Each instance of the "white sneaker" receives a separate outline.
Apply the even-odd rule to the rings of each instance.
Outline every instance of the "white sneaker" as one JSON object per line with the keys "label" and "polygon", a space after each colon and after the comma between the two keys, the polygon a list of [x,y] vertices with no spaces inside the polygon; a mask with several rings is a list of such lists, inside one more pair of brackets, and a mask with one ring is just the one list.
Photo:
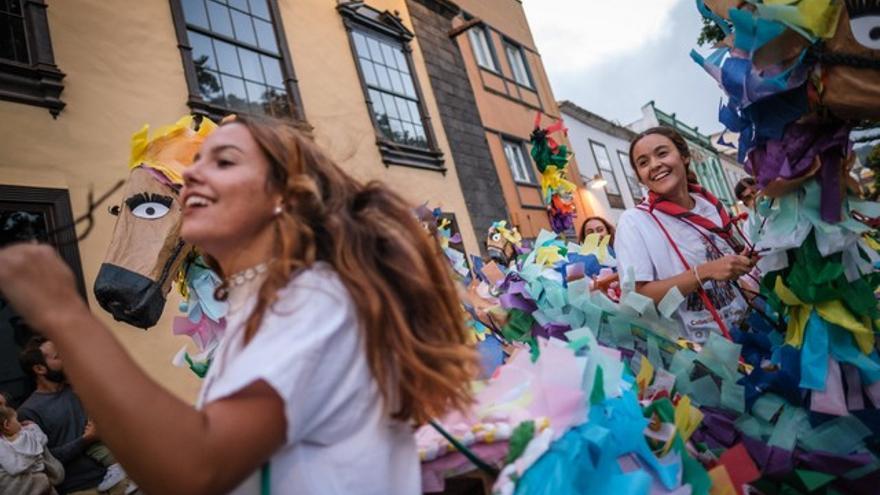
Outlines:
{"label": "white sneaker", "polygon": [[107,491],[126,478],[126,474],[120,464],[116,463],[107,468],[104,478],[98,486],[97,489],[102,492]]}
{"label": "white sneaker", "polygon": [[130,495],[134,493],[138,490],[138,486],[133,481],[129,479],[128,486],[125,491],[125,495]]}

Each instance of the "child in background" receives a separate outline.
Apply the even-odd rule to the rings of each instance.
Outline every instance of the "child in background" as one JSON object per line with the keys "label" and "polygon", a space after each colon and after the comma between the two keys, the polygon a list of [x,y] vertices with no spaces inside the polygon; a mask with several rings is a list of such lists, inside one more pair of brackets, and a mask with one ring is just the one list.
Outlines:
{"label": "child in background", "polygon": [[24,427],[18,420],[16,410],[3,404],[0,409],[0,468],[7,474],[14,477],[24,474],[27,479],[21,478],[30,488],[26,493],[56,493],[52,486],[63,479],[63,468],[59,462],[50,456],[46,447],[48,440],[46,436],[36,424],[28,422]]}

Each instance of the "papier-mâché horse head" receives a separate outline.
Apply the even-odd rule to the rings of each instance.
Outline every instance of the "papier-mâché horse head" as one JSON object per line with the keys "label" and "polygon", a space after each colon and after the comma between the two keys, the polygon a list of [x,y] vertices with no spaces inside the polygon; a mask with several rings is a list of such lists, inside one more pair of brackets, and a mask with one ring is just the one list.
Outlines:
{"label": "papier-m\u00e2ch\u00e9 horse head", "polygon": [[142,328],[149,328],[157,322],[164,308],[166,297],[186,249],[180,234],[182,211],[178,194],[183,183],[182,174],[184,169],[193,164],[193,158],[207,135],[216,127],[209,119],[203,119],[198,131],[193,130],[194,122],[192,116],[185,116],[172,125],[160,128],[151,138],[147,124],[132,136],[129,167],[131,171],[123,192],[124,202],[110,209],[117,218],[111,243],[94,285],[94,292],[99,304],[117,320]]}

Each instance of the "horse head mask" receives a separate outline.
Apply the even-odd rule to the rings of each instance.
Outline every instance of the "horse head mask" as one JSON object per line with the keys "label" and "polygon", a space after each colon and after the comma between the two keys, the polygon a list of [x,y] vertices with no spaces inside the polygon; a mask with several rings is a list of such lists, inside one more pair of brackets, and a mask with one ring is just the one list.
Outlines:
{"label": "horse head mask", "polygon": [[130,174],[124,188],[124,202],[111,208],[111,213],[117,216],[112,241],[95,282],[94,293],[99,304],[117,320],[142,328],[149,328],[157,322],[163,310],[167,294],[186,250],[180,235],[182,211],[178,195],[183,182],[182,175],[184,169],[193,164],[193,158],[207,135],[216,127],[210,120],[203,118],[198,130],[193,130],[194,122],[192,116],[186,116],[171,125],[161,128],[150,138],[148,124],[132,136],[131,145]]}

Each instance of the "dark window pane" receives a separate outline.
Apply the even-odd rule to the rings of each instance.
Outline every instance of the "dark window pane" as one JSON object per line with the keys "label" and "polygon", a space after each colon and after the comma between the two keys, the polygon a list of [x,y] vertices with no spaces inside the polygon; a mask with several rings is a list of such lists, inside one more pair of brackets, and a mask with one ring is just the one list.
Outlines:
{"label": "dark window pane", "polygon": [[237,110],[247,110],[247,98],[244,81],[238,78],[222,75],[223,86],[227,105],[230,109]]}
{"label": "dark window pane", "polygon": [[19,16],[24,16],[21,7],[21,0],[7,0],[6,5],[7,5],[6,10],[10,13]]}
{"label": "dark window pane", "polygon": [[271,23],[257,19],[254,19],[254,24],[256,29],[257,41],[260,47],[266,50],[277,54],[278,50],[276,42],[275,33]]}
{"label": "dark window pane", "polygon": [[200,67],[213,70],[217,70],[217,66],[213,50],[211,39],[206,36],[200,34],[192,31],[188,31],[188,35],[192,49],[192,57],[197,69]]}
{"label": "dark window pane", "polygon": [[11,60],[27,64],[30,60],[28,54],[24,26],[24,22],[22,18],[5,14],[0,14],[0,58]]}
{"label": "dark window pane", "polygon": [[217,72],[204,69],[199,69],[197,65],[196,73],[200,91],[202,95],[203,99],[213,104],[221,105],[225,105],[223,97],[220,76]]}
{"label": "dark window pane", "polygon": [[231,10],[232,18],[235,31],[235,35],[236,39],[249,44],[256,45],[256,38],[250,15],[245,14],[234,10]]}
{"label": "dark window pane", "polygon": [[235,8],[239,9],[245,12],[250,12],[247,0],[228,0],[228,5]]}
{"label": "dark window pane", "polygon": [[214,46],[218,60],[219,70],[230,75],[241,76],[241,72],[235,46],[225,42],[217,40],[214,40]]}
{"label": "dark window pane", "polygon": [[204,0],[182,0],[182,4],[184,12],[184,16],[187,23],[199,26],[210,30],[207,14],[205,9]]}
{"label": "dark window pane", "polygon": [[15,50],[12,42],[13,36],[12,27],[14,20],[11,16],[4,14],[0,14],[0,58],[11,60],[15,60]]}
{"label": "dark window pane", "polygon": [[279,60],[261,54],[261,59],[266,81],[269,85],[277,87],[284,87],[284,81]]}
{"label": "dark window pane", "polygon": [[258,54],[250,50],[238,48],[238,52],[241,62],[244,78],[257,82],[263,83],[264,81],[259,56]]}
{"label": "dark window pane", "polygon": [[250,106],[252,111],[256,113],[266,113],[263,104],[267,102],[268,92],[268,88],[263,85],[250,82],[246,82],[246,88],[248,97],[248,101],[252,104]]}
{"label": "dark window pane", "polygon": [[266,20],[271,20],[270,14],[266,0],[250,0],[251,13]]}
{"label": "dark window pane", "polygon": [[212,0],[207,0],[208,13],[211,25],[211,29],[215,32],[231,37],[234,37],[231,21],[229,15],[229,11],[228,7],[219,4]]}
{"label": "dark window pane", "polygon": [[265,104],[266,112],[277,117],[283,117],[292,115],[289,100],[287,94],[282,90],[271,88],[267,96],[268,104]]}

